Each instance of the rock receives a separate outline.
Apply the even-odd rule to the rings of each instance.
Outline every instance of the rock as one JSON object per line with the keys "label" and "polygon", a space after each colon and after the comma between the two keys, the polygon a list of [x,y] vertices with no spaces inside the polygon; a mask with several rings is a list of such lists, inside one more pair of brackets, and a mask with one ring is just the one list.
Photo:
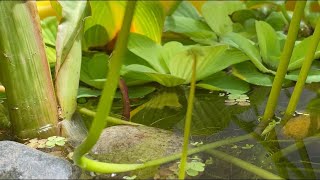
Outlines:
{"label": "rock", "polygon": [[132,126],[122,125],[120,126],[113,126],[105,129],[102,133],[99,140],[91,151],[91,155],[103,161],[117,163],[140,163],[166,156],[176,153],[181,152],[181,149],[183,141],[182,137],[176,135],[172,132],[156,128],[144,126]]}
{"label": "rock", "polygon": [[[144,126],[134,126],[120,125],[106,128],[102,133],[99,140],[91,151],[90,156],[94,157],[93,158],[103,162],[122,163],[141,163],[152,160],[167,156],[176,153],[181,152],[183,141],[182,137],[176,135],[172,132],[156,128]],[[154,167],[141,170],[131,172],[131,175],[137,175],[139,178],[144,179],[152,177],[157,172],[158,167]],[[104,176],[100,178],[107,178]]]}
{"label": "rock", "polygon": [[65,160],[51,155],[31,148],[25,145],[16,142],[10,141],[0,141],[0,179],[76,179],[80,177],[81,171],[78,167],[73,166],[72,164]]}

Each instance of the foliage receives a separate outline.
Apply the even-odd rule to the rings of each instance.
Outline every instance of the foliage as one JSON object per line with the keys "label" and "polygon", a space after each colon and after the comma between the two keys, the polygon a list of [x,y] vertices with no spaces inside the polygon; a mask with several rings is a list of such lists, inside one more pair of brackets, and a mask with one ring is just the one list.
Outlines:
{"label": "foliage", "polygon": [[66,142],[67,141],[65,137],[56,136],[52,136],[45,139],[39,139],[35,138],[28,141],[27,146],[29,146],[35,148],[40,148],[38,149],[45,148],[52,148],[56,146],[64,146]]}

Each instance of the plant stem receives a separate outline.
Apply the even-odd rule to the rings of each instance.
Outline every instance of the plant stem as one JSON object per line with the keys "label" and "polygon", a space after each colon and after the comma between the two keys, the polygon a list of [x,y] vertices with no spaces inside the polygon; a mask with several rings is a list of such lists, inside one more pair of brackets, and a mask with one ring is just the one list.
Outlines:
{"label": "plant stem", "polygon": [[56,99],[48,62],[46,56],[44,44],[42,40],[40,22],[35,1],[24,0],[18,1],[0,1],[0,72],[1,82],[6,89],[6,94],[10,119],[14,132],[17,137],[22,139],[31,138],[46,138],[49,136],[58,135],[58,112]]}
{"label": "plant stem", "polygon": [[125,119],[126,120],[130,120],[130,101],[128,93],[128,88],[126,84],[124,79],[120,78],[119,83],[119,88],[121,92],[122,96],[123,108],[123,114],[122,114]]}
{"label": "plant stem", "polygon": [[310,46],[309,47],[306,51],[307,51],[306,55],[304,59],[303,64],[300,71],[297,82],[294,89],[287,107],[285,114],[287,117],[292,115],[296,109],[297,104],[299,100],[306,80],[313,60],[315,55],[315,52],[318,46],[320,38],[320,19],[318,19],[314,34],[313,34]]}
{"label": "plant stem", "polygon": [[193,108],[195,91],[196,75],[196,71],[197,57],[196,52],[191,49],[189,52],[193,57],[192,75],[191,84],[188,100],[188,104],[187,108],[185,125],[184,132],[184,140],[183,144],[181,160],[179,172],[179,179],[184,179],[185,177],[185,172],[187,160],[187,156],[189,141],[190,132],[192,117]]}
{"label": "plant stem", "polygon": [[304,8],[306,3],[306,1],[297,1],[295,7],[292,19],[290,24],[287,38],[284,47],[284,49],[281,55],[280,60],[279,66],[276,73],[272,88],[270,94],[263,117],[256,130],[256,132],[260,134],[260,130],[261,132],[268,124],[271,119],[274,115],[274,111],[277,105],[278,99],[282,86],[283,81],[287,71],[288,66],[294,46],[297,35],[299,30],[301,18],[304,12]]}
{"label": "plant stem", "polygon": [[116,44],[115,51],[113,55],[110,60],[110,70],[107,77],[98,106],[96,115],[93,121],[89,132],[87,137],[82,144],[77,147],[74,152],[73,158],[76,164],[86,169],[87,165],[85,161],[81,161],[83,155],[90,151],[95,144],[99,138],[102,131],[107,124],[106,118],[109,114],[113,100],[114,95],[117,87],[120,75],[120,71],[123,60],[124,55],[127,49],[127,45],[130,29],[131,23],[136,5],[136,1],[128,1],[126,7],[125,13],[121,30],[120,29],[119,37]]}
{"label": "plant stem", "polygon": [[280,5],[279,5],[281,12],[282,13],[284,17],[287,22],[287,24],[290,24],[291,20],[291,18],[287,12],[286,7],[286,2],[285,1]]}
{"label": "plant stem", "polygon": [[206,152],[220,159],[231,163],[238,166],[239,167],[257,175],[258,176],[265,179],[283,179],[283,178],[265,170],[247,162],[220,151],[211,149],[213,150],[207,150]]}
{"label": "plant stem", "polygon": [[[130,122],[117,118],[109,116],[106,119],[106,121],[112,123],[122,125],[127,125],[140,126],[144,126],[144,125],[136,123]],[[81,113],[91,117],[95,117],[96,116],[96,112],[90,110],[86,108],[81,107],[83,108],[78,108],[78,111]]]}
{"label": "plant stem", "polygon": [[[123,172],[140,169],[159,165],[173,161],[178,159],[181,157],[182,153],[177,153],[166,157],[146,162],[147,163],[141,164],[120,164],[108,163],[100,162],[87,158],[84,156],[81,157],[79,166],[89,171],[92,171],[100,173],[114,173]],[[225,145],[234,143],[252,138],[254,134],[248,134],[244,135],[232,138],[226,139],[209,144],[203,145],[202,146],[191,149],[188,151],[188,155],[189,155],[201,152],[210,149],[216,148]]]}

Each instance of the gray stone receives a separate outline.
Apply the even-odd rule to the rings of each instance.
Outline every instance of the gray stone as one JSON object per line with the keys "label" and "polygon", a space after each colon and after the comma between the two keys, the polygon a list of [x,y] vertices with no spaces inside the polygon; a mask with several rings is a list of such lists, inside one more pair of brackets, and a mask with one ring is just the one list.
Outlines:
{"label": "gray stone", "polygon": [[0,179],[75,179],[79,177],[81,171],[70,163],[65,160],[43,152],[30,148],[27,146],[16,142],[10,141],[0,141]]}

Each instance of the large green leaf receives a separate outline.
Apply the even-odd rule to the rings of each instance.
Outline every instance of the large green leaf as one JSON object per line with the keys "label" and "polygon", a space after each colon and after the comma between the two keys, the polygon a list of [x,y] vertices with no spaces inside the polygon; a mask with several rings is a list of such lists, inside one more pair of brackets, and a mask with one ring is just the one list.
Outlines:
{"label": "large green leaf", "polygon": [[196,71],[196,80],[199,80],[204,78],[216,72],[215,66],[214,62],[219,59],[220,56],[227,50],[228,46],[224,45],[221,45],[217,46],[194,46],[189,49],[176,54],[175,56],[172,56],[168,62],[168,67],[172,75],[186,80],[186,84],[187,83],[191,82],[192,68],[192,66],[194,58],[198,59],[197,60]]}
{"label": "large green leaf", "polygon": [[98,79],[103,79],[105,80],[107,72],[108,72],[108,56],[105,54],[101,53],[97,53],[90,57],[85,57],[85,55],[82,59],[81,69],[80,76],[80,80],[85,83],[98,89],[102,89],[103,87],[104,81],[95,81]]}
{"label": "large green leaf", "polygon": [[236,33],[230,32],[222,37],[221,41],[243,51],[250,59],[255,66],[261,71],[265,73],[270,73],[275,74],[275,72],[271,70],[270,70],[262,64],[262,61],[258,50],[256,46],[248,39]]}
{"label": "large green leaf", "polygon": [[154,70],[148,67],[141,65],[135,64],[134,64],[124,67],[128,73],[125,75],[130,74],[130,77],[134,77],[136,79],[148,81],[153,81],[157,82],[162,85],[169,87],[180,85],[185,83],[185,79],[180,78],[169,74],[164,74],[157,72]]}
{"label": "large green leaf", "polygon": [[[303,40],[298,44],[295,46],[292,54],[288,68],[289,71],[300,68],[302,65],[304,58],[306,54],[306,51],[309,47],[312,40],[312,37],[308,37]],[[315,59],[320,57],[320,46],[319,44],[315,53]]]}
{"label": "large green leaf", "polygon": [[263,62],[273,69],[277,69],[281,52],[280,46],[280,42],[274,29],[267,23],[263,21],[256,21],[256,29],[258,40],[260,51],[262,58]]}
{"label": "large green leaf", "polygon": [[161,46],[152,40],[145,36],[138,34],[132,33],[129,38],[128,47],[129,50],[149,63],[152,68],[158,72],[162,73],[166,73],[169,71],[168,70],[164,61],[160,59],[161,50]]}
{"label": "large green leaf", "polygon": [[274,76],[267,74],[261,73],[252,63],[248,62],[244,62],[234,65],[232,68],[232,74],[241,79],[251,84],[253,84],[261,86],[272,86]]}
{"label": "large green leaf", "polygon": [[244,81],[237,78],[231,75],[227,75],[226,73],[221,71],[222,72],[218,72],[202,80],[201,82],[197,83],[197,86],[203,88],[211,90],[225,91],[230,93],[237,94],[242,94],[248,92],[250,89],[249,84]]}
{"label": "large green leaf", "polygon": [[230,18],[229,15],[231,15],[234,11],[246,8],[244,2],[238,1],[207,1],[202,7],[202,14],[206,21],[212,29],[215,32],[219,35],[222,35],[229,32],[232,32],[233,28],[233,23]]}

